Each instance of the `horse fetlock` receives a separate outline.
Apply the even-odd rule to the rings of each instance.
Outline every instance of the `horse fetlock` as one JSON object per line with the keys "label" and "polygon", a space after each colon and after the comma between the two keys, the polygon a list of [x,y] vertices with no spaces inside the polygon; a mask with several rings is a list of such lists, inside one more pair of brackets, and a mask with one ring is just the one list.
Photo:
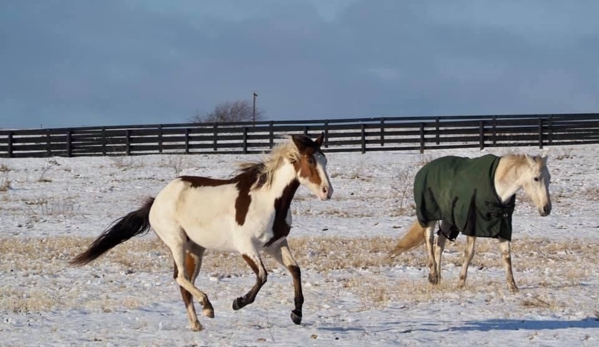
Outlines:
{"label": "horse fetlock", "polygon": [[208,308],[203,308],[202,312],[205,317],[210,318],[214,318],[214,311],[212,307]]}
{"label": "horse fetlock", "polygon": [[434,272],[429,273],[428,277],[428,281],[432,284],[436,284],[435,285],[439,283],[440,277],[436,271]]}
{"label": "horse fetlock", "polygon": [[198,332],[204,329],[200,322],[196,320],[195,322],[191,322],[190,325],[191,330],[194,331]]}
{"label": "horse fetlock", "polygon": [[301,324],[302,318],[302,312],[303,311],[295,309],[297,310],[292,310],[291,315],[290,314],[292,322],[297,325]]}

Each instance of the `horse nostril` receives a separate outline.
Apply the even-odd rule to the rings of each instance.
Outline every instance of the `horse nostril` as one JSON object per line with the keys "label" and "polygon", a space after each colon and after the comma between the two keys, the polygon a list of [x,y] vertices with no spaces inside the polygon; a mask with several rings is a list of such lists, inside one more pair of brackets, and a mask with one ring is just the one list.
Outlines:
{"label": "horse nostril", "polygon": [[323,187],[322,190],[322,192],[326,194],[328,191],[327,187]]}

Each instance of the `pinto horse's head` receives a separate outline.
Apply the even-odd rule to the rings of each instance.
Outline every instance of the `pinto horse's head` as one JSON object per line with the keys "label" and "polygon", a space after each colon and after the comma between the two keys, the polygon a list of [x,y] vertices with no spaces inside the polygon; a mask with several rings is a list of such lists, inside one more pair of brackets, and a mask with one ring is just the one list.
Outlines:
{"label": "pinto horse's head", "polygon": [[525,169],[520,171],[522,186],[525,192],[531,199],[538,210],[541,216],[546,216],[550,214],[552,208],[549,190],[550,179],[551,177],[547,167],[547,156],[533,156],[525,155],[527,165],[523,165]]}
{"label": "pinto horse's head", "polygon": [[301,185],[305,185],[315,195],[321,200],[326,200],[330,199],[333,193],[333,188],[331,184],[326,170],[327,160],[325,156],[321,150],[321,146],[323,141],[323,134],[320,134],[315,141],[306,136],[298,135],[292,135],[292,140],[298,150],[299,156],[298,160],[293,163],[297,174],[297,178]]}

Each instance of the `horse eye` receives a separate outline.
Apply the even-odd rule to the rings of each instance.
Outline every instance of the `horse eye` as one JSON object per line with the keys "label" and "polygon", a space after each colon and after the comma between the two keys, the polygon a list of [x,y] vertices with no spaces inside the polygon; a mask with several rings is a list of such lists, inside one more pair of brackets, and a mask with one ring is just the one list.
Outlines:
{"label": "horse eye", "polygon": [[314,165],[315,162],[313,157],[308,157],[307,162],[309,163],[307,164]]}
{"label": "horse eye", "polygon": [[534,177],[534,181],[537,182],[541,179],[538,177]]}

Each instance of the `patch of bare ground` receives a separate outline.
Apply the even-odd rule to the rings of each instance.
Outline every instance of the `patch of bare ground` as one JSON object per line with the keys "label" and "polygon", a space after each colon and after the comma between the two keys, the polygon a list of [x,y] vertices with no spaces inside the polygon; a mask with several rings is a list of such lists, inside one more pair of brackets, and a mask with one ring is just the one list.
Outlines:
{"label": "patch of bare ground", "polygon": [[[381,307],[392,301],[424,302],[443,293],[455,293],[457,278],[445,278],[439,286],[430,286],[425,277],[428,272],[424,247],[420,247],[392,259],[388,259],[388,253],[397,242],[397,238],[385,237],[348,238],[344,237],[305,237],[290,239],[290,247],[302,270],[319,274],[326,279],[322,292],[333,293],[346,290],[360,297],[365,309]],[[120,307],[135,308],[152,299],[137,295],[133,292],[118,299],[107,296],[84,298],[83,285],[73,286],[61,273],[74,270],[67,263],[94,239],[77,237],[55,237],[22,239],[0,238],[0,272],[4,278],[0,293],[0,309],[15,312],[36,312],[57,309],[85,307],[107,311]],[[549,293],[556,288],[575,286],[594,276],[599,265],[599,243],[595,241],[574,239],[560,241],[535,238],[522,238],[512,242],[512,256],[517,284],[521,286],[536,288],[539,295],[522,299],[522,307],[553,309],[565,304],[552,301]],[[132,239],[115,248],[86,268],[89,273],[80,281],[101,280],[107,271],[124,276],[142,273],[171,273],[172,261],[167,249],[155,236]],[[251,276],[251,271],[238,254],[208,251],[204,258],[202,272],[214,277]],[[471,268],[480,270],[493,268],[504,271],[497,240],[479,239]],[[489,293],[499,293],[505,290],[505,278],[490,278],[484,273],[470,273],[466,291],[487,287]],[[454,243],[448,243],[444,257],[444,266],[461,266],[465,238],[461,237]],[[423,274],[420,278],[406,278],[393,270],[396,266],[420,269]],[[265,255],[265,264],[268,270],[279,267],[274,261]],[[123,285],[112,283],[116,290],[126,290]],[[7,280],[12,276],[19,281]]]}

